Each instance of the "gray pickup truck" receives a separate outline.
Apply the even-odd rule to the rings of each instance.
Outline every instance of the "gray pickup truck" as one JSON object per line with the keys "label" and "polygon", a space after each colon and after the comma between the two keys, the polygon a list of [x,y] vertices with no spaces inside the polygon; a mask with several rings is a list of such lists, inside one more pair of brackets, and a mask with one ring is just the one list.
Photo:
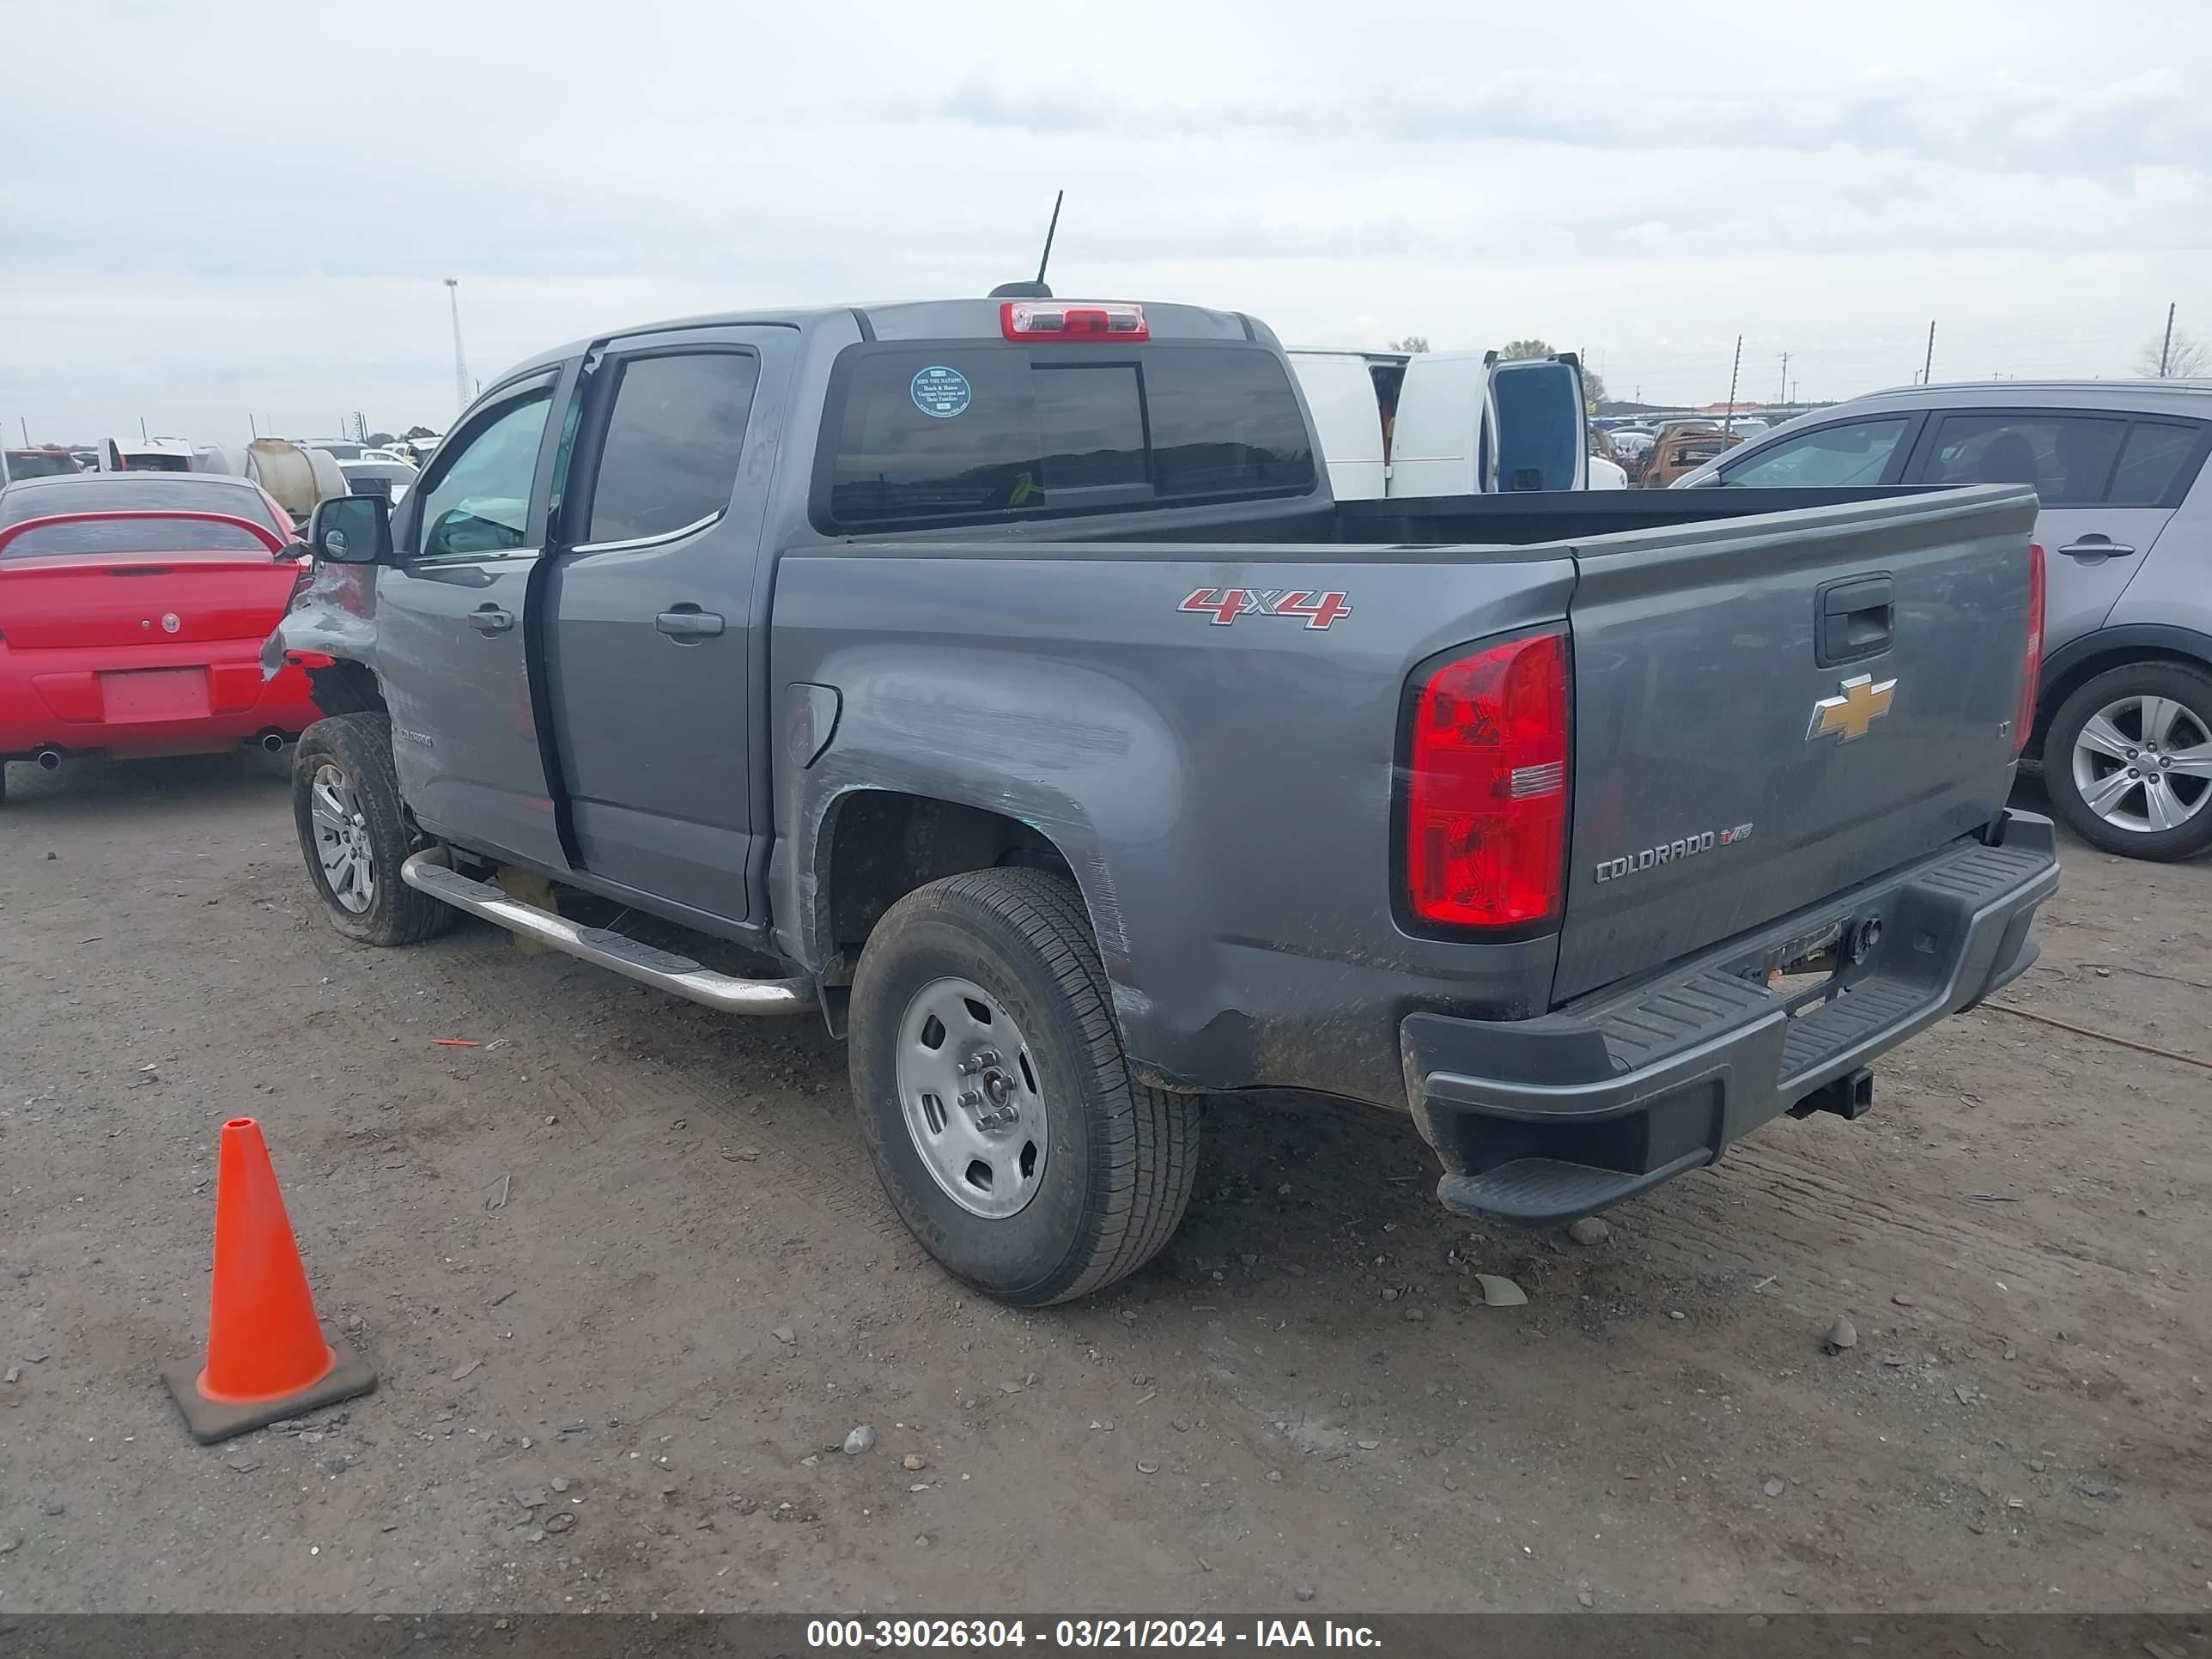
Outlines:
{"label": "gray pickup truck", "polygon": [[463,910],[675,994],[744,1014],[817,1010],[847,1036],[860,1129],[900,1214],[948,1269],[1008,1302],[1038,1305],[1086,1293],[1136,1269],[1171,1235],[1190,1192],[1207,1095],[1287,1088],[1409,1112],[1441,1161],[1440,1200],[1464,1215],[1543,1224],[1591,1214],[1700,1164],[1773,1115],[1866,1110],[1872,1058],[2024,971],[2033,914],[2057,884],[2050,823],[2005,805],[2037,672],[2041,574],[2027,489],[1553,494],[1335,503],[1280,347],[1249,317],[1192,307],[1036,298],[738,314],[611,332],[526,362],[481,396],[398,508],[371,495],[324,502],[309,532],[318,565],[264,659],[307,664],[325,717],[299,744],[295,813],[309,875],[341,933],[378,945],[418,942]]}

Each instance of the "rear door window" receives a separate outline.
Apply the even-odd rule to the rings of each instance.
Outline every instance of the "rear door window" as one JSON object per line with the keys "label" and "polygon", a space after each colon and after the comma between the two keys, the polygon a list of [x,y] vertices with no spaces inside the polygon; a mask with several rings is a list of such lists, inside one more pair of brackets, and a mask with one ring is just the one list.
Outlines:
{"label": "rear door window", "polygon": [[1261,349],[1158,346],[1125,356],[1093,347],[1040,350],[961,342],[849,349],[834,377],[817,477],[817,515],[825,529],[879,531],[1139,507],[1164,502],[1310,491],[1316,477],[1310,440],[1281,360]]}
{"label": "rear door window", "polygon": [[2124,419],[2064,411],[1947,413],[1938,416],[1918,481],[1934,484],[2024,483],[2034,485],[2045,507],[2102,503],[2128,428]]}
{"label": "rear door window", "polygon": [[2107,499],[2112,506],[2156,507],[2177,504],[2180,496],[2185,494],[2202,461],[2198,453],[2203,428],[2189,424],[2138,422],[2130,428],[2110,484]]}
{"label": "rear door window", "polygon": [[587,544],[653,538],[702,524],[729,507],[757,380],[759,361],[750,353],[719,349],[639,356],[623,362],[591,493],[584,541]]}
{"label": "rear door window", "polygon": [[1911,422],[1909,416],[1899,416],[1838,423],[1771,442],[1723,469],[1719,481],[1725,487],[1755,488],[1872,485],[1880,483]]}

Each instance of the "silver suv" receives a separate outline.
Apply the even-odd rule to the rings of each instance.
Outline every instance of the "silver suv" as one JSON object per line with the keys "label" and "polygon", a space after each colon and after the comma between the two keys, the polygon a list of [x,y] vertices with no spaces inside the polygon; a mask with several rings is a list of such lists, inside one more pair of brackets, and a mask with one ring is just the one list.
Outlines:
{"label": "silver suv", "polygon": [[2008,382],[1913,386],[1871,394],[1783,425],[1683,477],[1674,488],[2031,483],[2043,502],[2036,533],[2048,559],[2045,647],[2039,708],[2029,753],[2042,759],[2053,807],[2083,838],[2110,852],[2152,860],[2183,859],[2212,847],[2212,380]]}

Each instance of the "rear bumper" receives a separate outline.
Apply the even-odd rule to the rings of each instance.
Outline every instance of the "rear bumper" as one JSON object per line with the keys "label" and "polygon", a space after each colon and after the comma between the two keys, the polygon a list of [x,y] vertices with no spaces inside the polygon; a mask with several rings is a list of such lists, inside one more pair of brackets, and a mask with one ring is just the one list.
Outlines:
{"label": "rear bumper", "polygon": [[[295,660],[266,680],[258,662],[258,642],[240,642],[235,649],[188,646],[105,653],[0,653],[0,759],[25,759],[48,747],[69,753],[106,751],[128,755],[221,747],[272,731],[294,738],[318,718],[306,666]],[[125,696],[121,692],[157,677],[164,683],[161,696]]]}
{"label": "rear bumper", "polygon": [[[1437,1194],[1448,1208],[1484,1218],[1535,1224],[1575,1219],[1637,1194],[1686,1170],[1712,1162],[1741,1134],[1815,1096],[1947,1015],[1967,1008],[2026,970],[2038,953],[2028,936],[2034,910],[2057,889],[2055,843],[2049,819],[2008,811],[1994,843],[1964,842],[1624,988],[1611,988],[1538,1019],[1498,1024],[1418,1012],[1401,1022],[1401,1050],[1414,1116],[1446,1167]],[[1840,925],[1845,941],[1858,939],[1869,920],[1880,922],[1879,940],[1838,970],[1836,995],[1799,1009],[1767,989],[1767,974]]]}

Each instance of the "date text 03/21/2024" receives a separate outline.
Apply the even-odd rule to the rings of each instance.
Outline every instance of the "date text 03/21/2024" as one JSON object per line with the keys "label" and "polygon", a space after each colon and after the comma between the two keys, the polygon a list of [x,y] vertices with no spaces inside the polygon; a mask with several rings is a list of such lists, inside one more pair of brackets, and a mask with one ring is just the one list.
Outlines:
{"label": "date text 03/21/2024", "polygon": [[807,1646],[816,1650],[894,1650],[909,1649],[1021,1649],[1030,1644],[1061,1650],[1226,1647],[1378,1649],[1382,1644],[1370,1626],[1301,1620],[1255,1620],[1247,1626],[1233,1626],[1221,1620],[1101,1619],[1066,1619],[1031,1627],[1025,1620],[973,1619],[810,1620],[806,1631]]}

